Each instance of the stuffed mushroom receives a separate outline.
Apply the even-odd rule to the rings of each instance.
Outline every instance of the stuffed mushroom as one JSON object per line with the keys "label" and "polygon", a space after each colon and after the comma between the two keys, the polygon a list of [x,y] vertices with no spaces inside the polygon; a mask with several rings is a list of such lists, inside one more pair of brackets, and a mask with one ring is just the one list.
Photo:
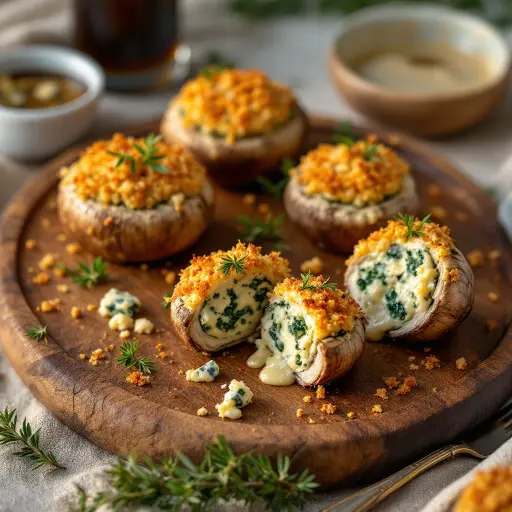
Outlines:
{"label": "stuffed mushroom", "polygon": [[255,333],[259,327],[264,308],[268,302],[267,294],[275,285],[289,274],[288,261],[281,257],[279,253],[262,254],[260,247],[240,242],[229,251],[220,251],[206,256],[194,257],[189,266],[183,270],[170,300],[171,320],[178,336],[191,347],[201,351],[212,353],[240,343]]}
{"label": "stuffed mushroom", "polygon": [[116,133],[112,139],[98,141],[87,148],[80,158],[68,168],[62,169],[58,197],[59,214],[63,229],[91,253],[115,262],[133,262],[154,260],[167,257],[183,250],[195,242],[205,230],[213,216],[214,196],[213,188],[207,178],[205,168],[183,147],[162,142],[160,136],[149,135],[144,139],[137,139]]}
{"label": "stuffed mushroom", "polygon": [[409,215],[401,215],[398,220],[390,221],[388,225],[358,243],[352,256],[348,259],[345,280],[346,288],[359,304],[368,319],[367,340],[381,340],[384,336],[412,341],[429,341],[439,338],[462,322],[472,309],[474,294],[474,278],[471,268],[461,252],[456,248],[447,228],[428,221],[428,216],[421,221]]}
{"label": "stuffed mushroom", "polygon": [[298,166],[291,171],[291,179],[286,188],[284,200],[286,210],[291,219],[303,229],[306,235],[323,248],[332,252],[350,253],[357,241],[383,225],[400,211],[416,212],[418,200],[413,179],[410,174],[410,166],[391,149],[383,144],[377,142],[376,137],[370,136],[364,139],[340,144],[322,144],[302,157]]}
{"label": "stuffed mushroom", "polygon": [[205,164],[211,174],[218,183],[228,186],[240,186],[252,182],[258,176],[275,172],[283,157],[296,155],[299,151],[306,133],[306,120],[291,90],[282,84],[270,80],[263,72],[255,70],[225,69],[210,68],[206,70],[197,77],[184,85],[177,97],[173,99],[163,120],[161,130],[168,141],[185,145]]}
{"label": "stuffed mushroom", "polygon": [[270,301],[262,318],[261,339],[256,341],[258,349],[249,359],[247,363],[250,367],[256,368],[264,366],[260,373],[260,380],[267,384],[280,386],[291,385],[296,381],[303,386],[310,386],[323,384],[340,377],[350,370],[362,354],[365,342],[364,316],[356,302],[347,294],[338,289],[334,283],[330,283],[321,276],[314,277],[309,274],[302,274],[302,279],[288,278],[276,286],[270,295]]}

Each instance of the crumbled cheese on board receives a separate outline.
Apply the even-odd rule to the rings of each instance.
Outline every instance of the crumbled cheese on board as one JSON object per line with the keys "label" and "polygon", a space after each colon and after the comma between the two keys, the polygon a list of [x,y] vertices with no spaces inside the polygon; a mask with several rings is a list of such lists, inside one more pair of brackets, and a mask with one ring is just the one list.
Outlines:
{"label": "crumbled cheese on board", "polygon": [[219,367],[215,361],[211,360],[194,370],[186,370],[186,380],[194,382],[211,382],[215,380],[219,373]]}
{"label": "crumbled cheese on board", "polygon": [[141,303],[138,298],[128,292],[123,292],[113,288],[112,287],[104,296],[101,300],[98,312],[102,317],[111,317],[118,313],[121,313],[131,317],[139,310]]}
{"label": "crumbled cheese on board", "polygon": [[140,334],[150,334],[152,333],[154,329],[154,325],[151,321],[146,318],[140,318],[135,320],[134,328],[134,332]]}
{"label": "crumbled cheese on board", "polygon": [[134,324],[133,318],[122,313],[116,313],[110,320],[108,325],[111,329],[120,331],[124,331],[132,328]]}
{"label": "crumbled cheese on board", "polygon": [[244,382],[233,379],[230,383],[228,392],[224,394],[224,399],[221,403],[216,405],[220,418],[239,419],[242,415],[241,409],[252,402],[253,394],[251,390],[246,386]]}

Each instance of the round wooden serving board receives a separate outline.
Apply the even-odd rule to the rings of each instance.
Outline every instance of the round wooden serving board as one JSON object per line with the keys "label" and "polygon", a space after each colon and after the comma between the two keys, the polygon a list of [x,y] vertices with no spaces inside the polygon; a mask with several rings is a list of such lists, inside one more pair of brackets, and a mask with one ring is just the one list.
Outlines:
{"label": "round wooden serving board", "polygon": [[[59,253],[61,262],[74,267],[78,261],[91,261],[90,255],[71,256],[64,250],[67,242],[56,239],[61,231],[54,205],[58,169],[78,158],[81,148],[74,148],[47,166],[46,170],[26,183],[6,210],[1,227],[0,298],[1,313],[0,334],[5,352],[25,384],[61,421],[99,446],[123,456],[132,451],[158,458],[180,450],[197,460],[202,458],[204,444],[223,434],[237,452],[253,449],[271,455],[280,452],[291,456],[295,470],[310,468],[324,485],[373,479],[437,444],[445,443],[492,412],[512,390],[512,333],[509,327],[512,292],[510,246],[497,223],[495,207],[490,199],[451,165],[414,141],[380,133],[383,140],[394,144],[412,165],[422,200],[423,213],[441,205],[448,212],[446,223],[451,227],[459,248],[465,253],[475,249],[501,251],[499,265],[476,267],[476,299],[473,312],[455,333],[428,346],[368,343],[360,361],[347,376],[327,387],[326,399],[317,399],[314,391],[295,386],[269,387],[258,380],[259,371],[248,368],[245,362],[253,347],[245,343],[215,358],[222,370],[215,383],[188,383],[182,373],[207,361],[209,357],[187,349],[171,332],[168,313],[161,305],[163,294],[172,290],[161,275],[164,267],[177,271],[187,265],[192,255],[230,248],[237,241],[236,218],[240,213],[257,216],[257,208],[244,203],[242,194],[218,189],[215,220],[196,246],[167,262],[153,263],[146,272],[138,266],[109,265],[110,281],[86,291],[66,278],[54,277],[44,287],[31,284],[40,260],[45,253]],[[160,370],[152,376],[150,385],[139,387],[124,382],[128,372],[115,364],[121,342],[116,332],[109,330],[105,319],[86,309],[87,304],[96,304],[111,286],[131,292],[142,300],[142,315],[151,319],[162,333],[139,336],[142,354],[155,356],[158,342],[170,356],[165,360],[156,359]],[[341,284],[344,270],[344,257],[326,254],[306,240],[299,229],[286,221],[284,229],[292,271],[298,276],[301,262],[318,254],[325,263],[324,275]],[[243,417],[240,421],[219,420],[214,409],[225,393],[220,386],[234,378],[244,380],[256,394],[252,404],[243,409]],[[390,390],[388,401],[375,397],[376,389],[384,386],[382,377],[415,375],[419,384],[409,395],[397,396]],[[337,121],[315,118],[307,148],[329,140]],[[94,367],[78,355],[115,344],[115,349]],[[48,325],[49,343],[37,343],[23,334],[37,324]],[[62,312],[41,313],[37,307],[44,299],[62,298]],[[420,361],[434,353],[441,361],[440,367],[427,372]],[[426,187],[435,182],[442,188],[442,197],[430,198]],[[324,402],[338,406],[335,415],[325,415],[319,411]],[[85,312],[82,320],[71,319],[70,307],[78,306]],[[464,356],[469,364],[464,372],[455,368],[455,359]],[[140,135],[159,129],[156,123],[131,131]],[[70,293],[58,293],[56,284],[69,284]],[[31,251],[25,248],[26,239],[34,239],[38,246]],[[372,415],[372,404],[382,404],[383,414]],[[200,418],[195,412],[204,405],[211,414]],[[411,355],[420,368],[417,372],[409,369]],[[487,299],[491,290],[499,295],[498,303]],[[496,320],[496,328],[489,331],[485,325],[488,320]],[[303,408],[306,416],[297,419],[296,409]],[[349,420],[345,413],[354,411],[357,419]],[[312,395],[310,404],[303,401],[304,395]],[[274,212],[281,208],[272,204]]]}

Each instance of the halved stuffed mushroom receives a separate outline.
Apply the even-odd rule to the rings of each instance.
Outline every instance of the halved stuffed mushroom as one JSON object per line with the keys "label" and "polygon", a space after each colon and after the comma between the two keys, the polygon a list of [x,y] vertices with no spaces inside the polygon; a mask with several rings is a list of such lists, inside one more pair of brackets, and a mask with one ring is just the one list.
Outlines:
{"label": "halved stuffed mushroom", "polygon": [[350,370],[362,354],[365,342],[364,316],[356,302],[347,294],[338,289],[336,285],[320,276],[314,277],[309,274],[302,274],[302,279],[288,278],[276,286],[270,295],[270,301],[262,318],[261,339],[256,341],[258,349],[248,360],[248,366],[255,368],[265,366],[260,373],[260,380],[267,384],[281,386],[291,384],[295,381],[304,386],[324,384],[340,377]]}
{"label": "halved stuffed mushroom", "polygon": [[361,306],[368,320],[367,340],[380,340],[385,336],[412,341],[430,341],[438,338],[461,323],[471,310],[474,297],[474,278],[471,268],[462,253],[456,248],[447,228],[428,221],[429,215],[421,221],[409,215],[401,215],[398,220],[390,221],[388,225],[358,243],[348,261],[345,276],[345,284],[349,292]]}
{"label": "halved stuffed mushroom", "polygon": [[186,248],[196,241],[207,227],[213,215],[214,196],[213,189],[206,176],[206,170],[187,150],[180,146],[167,144],[152,134],[141,140],[116,133],[110,140],[97,141],[84,151],[79,159],[68,168],[62,168],[58,198],[59,214],[63,229],[89,251],[110,261],[121,262],[150,261],[170,256]]}
{"label": "halved stuffed mushroom", "polygon": [[212,68],[206,70],[196,78],[186,83],[170,104],[160,129],[168,141],[185,145],[204,163],[216,181],[225,186],[240,186],[254,181],[257,176],[275,172],[284,156],[295,156],[299,151],[305,136],[307,123],[292,91],[284,85],[271,80],[262,72],[257,70],[219,69]]}
{"label": "halved stuffed mushroom", "polygon": [[416,212],[418,200],[413,179],[410,174],[410,166],[390,148],[378,142],[375,136],[370,136],[364,139],[340,144],[322,144],[302,157],[298,166],[291,171],[291,179],[285,191],[284,201],[286,210],[291,219],[300,226],[308,237],[327,250],[335,252],[350,253],[357,242],[384,224],[400,211]]}
{"label": "halved stuffed mushroom", "polygon": [[192,348],[210,353],[221,350],[244,341],[259,328],[263,310],[268,302],[267,294],[275,285],[289,274],[288,261],[277,252],[262,255],[260,247],[240,242],[229,251],[220,251],[206,256],[194,257],[188,267],[183,270],[171,298],[171,320],[179,337]]}

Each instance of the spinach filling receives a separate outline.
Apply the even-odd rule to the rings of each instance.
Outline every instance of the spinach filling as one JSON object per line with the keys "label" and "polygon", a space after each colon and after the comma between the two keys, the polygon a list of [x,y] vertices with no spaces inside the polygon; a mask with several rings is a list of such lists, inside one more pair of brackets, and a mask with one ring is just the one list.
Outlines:
{"label": "spinach filling", "polygon": [[402,256],[402,251],[401,247],[397,244],[392,244],[389,248],[386,254],[390,258],[399,260]]}
{"label": "spinach filling", "polygon": [[307,331],[307,325],[305,319],[302,317],[294,317],[292,321],[289,325],[289,332],[297,339],[299,339],[305,335]]}
{"label": "spinach filling", "polygon": [[406,316],[406,310],[403,304],[398,300],[398,296],[394,288],[390,288],[392,289],[388,290],[385,296],[386,302],[387,307],[391,317],[403,321]]}
{"label": "spinach filling", "polygon": [[273,341],[277,350],[281,352],[283,352],[284,348],[284,343],[280,340],[279,335],[282,326],[281,323],[277,323],[276,321],[273,321],[271,326],[269,330],[269,335]]}
{"label": "spinach filling", "polygon": [[386,274],[386,266],[381,262],[377,262],[373,268],[361,268],[359,273],[360,277],[357,282],[358,287],[363,291],[369,286],[376,280],[380,280],[385,287],[387,285]]}
{"label": "spinach filling", "polygon": [[417,277],[417,269],[423,264],[424,260],[424,256],[423,251],[419,250],[412,251],[407,249],[406,253],[407,253],[406,267],[408,272],[413,275]]}
{"label": "spinach filling", "polygon": [[216,327],[224,332],[228,332],[234,329],[238,321],[245,315],[254,313],[253,309],[248,305],[241,309],[238,309],[238,297],[233,289],[227,289],[227,293],[230,299],[230,303],[224,310],[219,318],[217,318]]}

